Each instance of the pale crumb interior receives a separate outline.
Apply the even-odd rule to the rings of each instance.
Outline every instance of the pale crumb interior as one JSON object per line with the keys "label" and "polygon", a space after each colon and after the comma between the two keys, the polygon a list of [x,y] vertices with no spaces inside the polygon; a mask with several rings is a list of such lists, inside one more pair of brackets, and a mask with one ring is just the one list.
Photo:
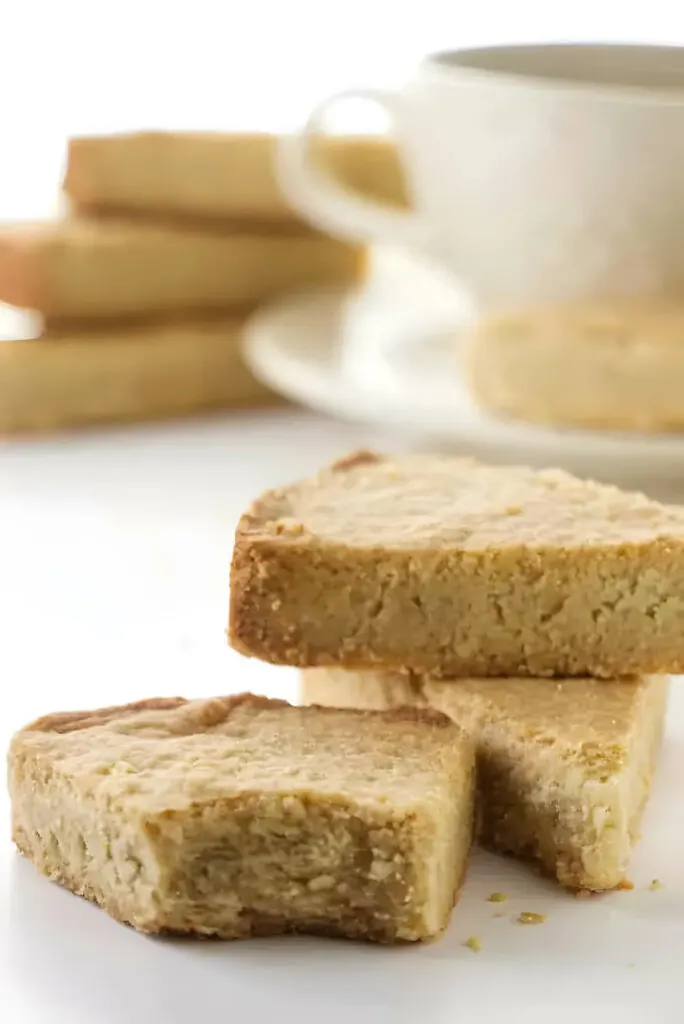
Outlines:
{"label": "pale crumb interior", "polygon": [[439,822],[416,812],[397,818],[389,810],[378,814],[352,805],[318,805],[296,795],[242,800],[227,813],[219,807],[206,809],[196,817],[182,822],[169,815],[147,825],[160,862],[167,866],[158,917],[165,928],[231,936],[294,930],[375,938],[380,941],[415,940],[441,932],[448,920],[469,849],[472,828],[468,800],[445,800]]}
{"label": "pale crumb interior", "polygon": [[308,931],[388,941],[413,941],[437,934],[446,927],[464,871],[472,834],[472,799],[445,800],[439,820],[413,813],[397,819],[388,807],[385,815],[369,815],[366,808],[313,804],[298,796],[243,799],[235,807],[198,807],[191,817],[170,813],[136,826],[121,817],[108,820],[91,808],[57,805],[48,789],[14,805],[14,837],[19,848],[49,877],[104,907],[111,915],[144,931],[187,932],[231,938],[288,931]]}

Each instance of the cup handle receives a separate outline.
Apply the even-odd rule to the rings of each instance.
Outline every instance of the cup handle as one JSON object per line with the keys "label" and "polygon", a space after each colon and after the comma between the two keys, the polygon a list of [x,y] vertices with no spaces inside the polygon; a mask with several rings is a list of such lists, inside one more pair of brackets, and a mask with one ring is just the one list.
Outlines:
{"label": "cup handle", "polygon": [[372,102],[383,108],[395,124],[401,119],[401,102],[397,94],[377,89],[357,89],[338,92],[327,98],[314,109],[302,127],[296,133],[280,138],[276,155],[277,173],[281,189],[292,206],[317,227],[346,240],[364,243],[388,243],[425,251],[429,244],[426,224],[412,211],[394,210],[370,199],[338,182],[333,174],[318,167],[310,157],[310,143],[313,136],[322,133],[324,116],[331,106],[350,99],[360,99]]}

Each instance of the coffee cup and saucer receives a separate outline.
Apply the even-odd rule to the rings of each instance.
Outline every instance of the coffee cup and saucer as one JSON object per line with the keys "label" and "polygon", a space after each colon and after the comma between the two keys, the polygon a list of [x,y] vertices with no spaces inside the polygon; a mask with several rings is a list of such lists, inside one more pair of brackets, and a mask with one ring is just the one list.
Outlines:
{"label": "coffee cup and saucer", "polygon": [[[423,61],[401,91],[360,90],[331,96],[315,109],[301,130],[280,141],[278,176],[291,205],[318,228],[345,239],[375,246],[380,268],[390,252],[400,270],[376,273],[363,291],[320,291],[286,298],[258,312],[246,333],[246,355],[257,376],[293,399],[333,415],[400,428],[490,460],[553,464],[608,480],[656,490],[665,482],[684,490],[684,434],[539,426],[491,414],[474,401],[463,377],[458,348],[474,326],[503,315],[534,316],[535,310],[599,307],[613,319],[627,318],[635,297],[658,308],[684,301],[684,49],[674,47],[591,44],[510,45],[434,54]],[[310,158],[310,140],[321,132],[330,105],[359,97],[380,105],[390,116],[412,200],[412,209],[395,209],[348,190]]]}

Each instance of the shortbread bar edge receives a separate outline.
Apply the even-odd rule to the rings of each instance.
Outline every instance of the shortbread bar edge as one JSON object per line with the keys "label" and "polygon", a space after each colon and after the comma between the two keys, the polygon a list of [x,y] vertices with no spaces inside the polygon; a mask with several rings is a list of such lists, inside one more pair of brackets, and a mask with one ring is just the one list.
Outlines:
{"label": "shortbread bar edge", "polygon": [[[300,483],[267,493],[254,503],[238,524],[232,563],[228,641],[243,654],[302,668],[329,665],[357,668],[407,669],[446,676],[617,676],[684,672],[684,636],[680,627],[684,588],[684,511],[602,485],[579,480],[559,470],[535,471],[521,467],[490,467],[466,459],[413,455],[394,459],[361,452]],[[436,508],[429,486],[426,495],[401,490],[404,477],[429,472],[433,464],[440,478],[440,505]],[[442,478],[450,479],[452,465],[465,503],[482,494],[481,506],[448,522],[451,498]],[[448,540],[406,542],[401,532],[426,522]],[[504,481],[506,494],[489,501],[487,489]],[[381,478],[377,490],[366,482],[374,473]],[[533,497],[520,505],[518,487]],[[540,513],[546,499],[557,504]],[[401,500],[411,506],[404,515]]]}

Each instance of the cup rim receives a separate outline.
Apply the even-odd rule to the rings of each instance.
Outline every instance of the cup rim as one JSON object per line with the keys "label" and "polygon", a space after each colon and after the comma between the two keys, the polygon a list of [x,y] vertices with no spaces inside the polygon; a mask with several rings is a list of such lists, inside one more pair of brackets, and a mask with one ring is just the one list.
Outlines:
{"label": "cup rim", "polygon": [[[665,44],[590,41],[564,42],[526,42],[485,46],[478,46],[436,51],[426,56],[421,63],[421,69],[462,85],[466,78],[480,85],[500,88],[504,86],[555,94],[582,95],[613,102],[646,103],[658,106],[680,106],[684,104],[684,46]],[[527,55],[533,57],[554,52],[566,54],[572,52],[595,53],[602,50],[613,55],[630,51],[635,57],[649,55],[671,56],[676,55],[681,58],[681,85],[649,85],[616,81],[601,81],[590,78],[573,78],[566,74],[550,75],[533,70],[481,66],[468,60],[506,55]]]}

